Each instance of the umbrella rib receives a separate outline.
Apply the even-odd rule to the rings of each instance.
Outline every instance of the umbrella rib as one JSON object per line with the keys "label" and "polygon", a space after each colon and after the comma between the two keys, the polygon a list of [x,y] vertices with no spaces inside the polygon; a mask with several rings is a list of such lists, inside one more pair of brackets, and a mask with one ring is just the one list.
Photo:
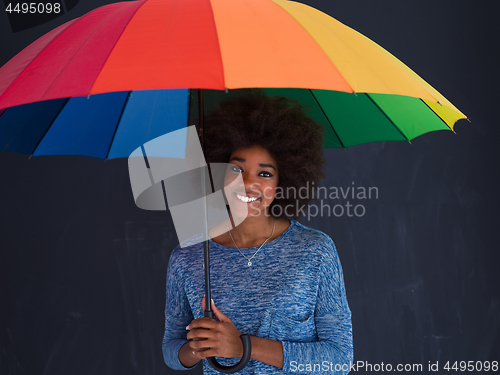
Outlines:
{"label": "umbrella rib", "polygon": [[380,111],[388,120],[400,133],[407,141],[411,144],[410,140],[402,131],[390,118],[381,108],[373,99],[368,93],[365,93],[365,94],[371,101]]}
{"label": "umbrella rib", "polygon": [[59,115],[65,107],[69,101],[70,99],[71,98],[67,98],[63,105],[61,107],[58,112],[54,117],[50,124],[40,139],[37,144],[33,149],[28,159],[28,160],[31,159],[31,158],[43,139],[50,129]]}
{"label": "umbrella rib", "polygon": [[113,52],[116,46],[117,41],[118,42],[133,18],[146,1],[147,0],[142,0],[142,4],[138,5],[137,9],[133,13],[128,20],[126,24],[121,31],[119,36],[118,36],[114,45],[110,50],[108,54],[104,60],[103,61],[100,69],[99,72],[96,77],[92,83],[88,92],[88,95],[92,95],[90,94],[98,78],[101,73],[103,68],[106,64],[110,56]]}
{"label": "umbrella rib", "polygon": [[[222,71],[222,75],[223,85],[227,90],[226,82],[226,78],[225,73],[224,64],[221,47],[220,42],[219,33],[217,28],[217,24],[215,20],[214,10],[212,4],[210,4],[211,16],[212,14],[211,20],[212,18],[215,33],[217,36],[217,45],[219,53],[218,55],[220,59],[220,63]],[[207,308],[211,305],[207,304]]]}
{"label": "umbrella rib", "polygon": [[315,96],[312,90],[313,89],[307,89],[311,94],[313,98],[317,104],[319,108],[323,114],[331,128],[337,137],[342,147],[342,148],[346,149],[346,148],[339,135],[332,124],[331,123],[328,117],[325,113],[322,107]]}
{"label": "umbrella rib", "polygon": [[[60,70],[56,76],[45,90],[43,95],[45,95],[56,82],[57,80],[65,70],[68,65],[72,62],[76,54],[83,48],[84,44],[82,43],[78,48],[77,52],[75,52],[69,60],[65,64],[64,68]],[[97,75],[91,84],[88,93],[89,97],[91,92],[96,80],[98,77],[109,56],[113,50],[111,47],[111,50],[101,66],[101,68],[97,74]],[[136,14],[139,9],[143,4],[140,4],[134,12],[121,32],[120,36],[122,35],[124,30],[128,25],[130,23],[130,19]],[[105,23],[101,20],[99,27],[93,31],[90,35],[88,35],[85,41],[89,40],[94,34],[98,32],[99,28]],[[68,26],[71,27],[75,23],[82,20],[83,16],[76,19],[75,18],[75,22]],[[111,18],[111,14],[108,14],[107,19]],[[117,40],[120,38],[119,36]],[[88,12],[91,13],[93,12]],[[55,39],[58,37],[54,38]]]}
{"label": "umbrella rib", "polygon": [[[452,131],[455,133],[455,132],[452,127],[445,122],[443,118],[430,107],[425,101],[420,98],[420,99],[426,106],[431,111]],[[438,103],[440,104],[439,101]]]}
{"label": "umbrella rib", "polygon": [[126,107],[132,91],[129,91],[125,101],[124,103],[119,117],[112,137],[104,161],[108,160],[109,153],[111,149],[116,133],[122,118],[124,111]]}
{"label": "umbrella rib", "polygon": [[[75,23],[80,17],[69,21],[61,25],[57,28],[51,31],[57,30],[58,28],[62,28],[43,48],[39,50],[36,54],[21,70],[14,79],[4,91],[0,93],[0,97],[4,97],[7,91],[12,91],[13,86],[19,78],[21,74],[23,74],[34,62],[43,51],[48,46],[56,39],[69,27]],[[22,104],[28,104],[27,102]],[[63,26],[67,26],[63,28]],[[42,36],[43,37],[46,35]]]}

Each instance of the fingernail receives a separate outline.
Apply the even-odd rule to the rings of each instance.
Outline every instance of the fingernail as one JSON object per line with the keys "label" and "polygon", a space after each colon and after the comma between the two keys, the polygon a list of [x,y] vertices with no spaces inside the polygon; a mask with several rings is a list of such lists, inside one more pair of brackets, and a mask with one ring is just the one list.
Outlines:
{"label": "fingernail", "polygon": [[215,304],[212,298],[211,301],[215,306]]}
{"label": "fingernail", "polygon": [[189,330],[189,326],[190,325],[186,326],[186,330]]}

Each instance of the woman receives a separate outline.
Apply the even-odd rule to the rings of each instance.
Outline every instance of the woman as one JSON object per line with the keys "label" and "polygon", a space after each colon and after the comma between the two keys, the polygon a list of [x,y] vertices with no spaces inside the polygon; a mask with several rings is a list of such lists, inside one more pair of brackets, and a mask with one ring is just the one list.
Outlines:
{"label": "woman", "polygon": [[[205,358],[215,356],[222,366],[236,364],[244,351],[239,334],[250,333],[252,345],[251,359],[241,374],[268,374],[290,372],[309,374],[324,373],[349,373],[352,357],[351,316],[345,293],[342,270],[333,242],[327,235],[290,219],[299,216],[311,196],[299,188],[316,185],[323,176],[322,127],[306,116],[300,105],[285,98],[266,96],[259,91],[252,91],[249,95],[221,104],[204,122],[207,161],[231,163],[225,175],[228,181],[241,174],[244,184],[244,193],[225,190],[226,197],[232,208],[232,220],[244,213],[243,222],[230,230],[211,229],[210,260],[212,287],[212,308],[218,320],[204,317],[203,244],[174,249],[169,264],[167,279],[167,298],[163,347],[165,361],[172,369],[189,369]],[[204,373],[217,374],[207,361],[203,361]]]}

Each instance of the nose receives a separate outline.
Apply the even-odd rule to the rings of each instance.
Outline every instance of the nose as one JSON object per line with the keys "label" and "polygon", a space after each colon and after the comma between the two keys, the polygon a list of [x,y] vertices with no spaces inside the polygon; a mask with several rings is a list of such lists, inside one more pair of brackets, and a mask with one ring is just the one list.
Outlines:
{"label": "nose", "polygon": [[245,188],[246,191],[251,190],[256,190],[259,184],[256,180],[256,179],[253,175],[247,174],[244,173],[242,176]]}

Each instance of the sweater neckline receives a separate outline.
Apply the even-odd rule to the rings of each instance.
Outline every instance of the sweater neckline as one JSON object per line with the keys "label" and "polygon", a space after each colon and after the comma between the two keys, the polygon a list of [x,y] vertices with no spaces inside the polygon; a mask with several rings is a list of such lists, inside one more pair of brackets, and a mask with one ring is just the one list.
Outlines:
{"label": "sweater neckline", "polygon": [[[279,236],[273,240],[265,244],[267,245],[273,245],[279,242],[288,234],[292,227],[296,225],[296,221],[292,219],[290,219],[290,224],[288,228]],[[224,249],[237,249],[234,247],[228,247],[220,244],[214,241],[210,238],[209,241],[210,246],[215,246]],[[242,250],[249,250],[256,249],[260,247],[260,245],[258,246],[243,248],[239,248]]]}

